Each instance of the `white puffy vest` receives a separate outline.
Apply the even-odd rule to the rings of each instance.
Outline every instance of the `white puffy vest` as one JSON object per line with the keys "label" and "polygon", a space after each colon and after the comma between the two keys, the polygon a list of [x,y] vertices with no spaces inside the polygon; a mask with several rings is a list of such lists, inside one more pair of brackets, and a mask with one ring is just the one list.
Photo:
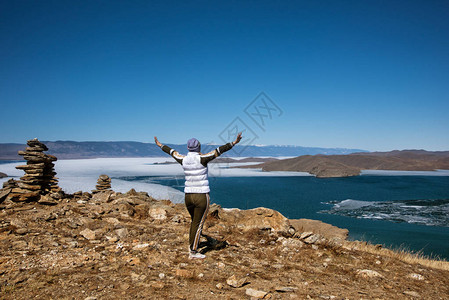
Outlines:
{"label": "white puffy vest", "polygon": [[185,186],[184,193],[210,193],[208,175],[208,168],[201,164],[201,155],[197,152],[190,152],[183,158],[182,165],[184,170],[185,178]]}

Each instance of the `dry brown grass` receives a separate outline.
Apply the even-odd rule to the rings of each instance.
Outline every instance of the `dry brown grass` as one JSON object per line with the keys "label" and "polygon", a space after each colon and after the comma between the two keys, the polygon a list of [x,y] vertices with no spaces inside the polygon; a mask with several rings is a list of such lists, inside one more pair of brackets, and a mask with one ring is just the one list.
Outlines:
{"label": "dry brown grass", "polygon": [[412,252],[409,250],[404,248],[394,249],[382,248],[372,244],[364,242],[357,242],[348,241],[344,244],[344,248],[351,249],[391,258],[395,259],[411,264],[418,264],[429,267],[441,270],[449,271],[449,262],[445,260],[435,257],[434,258],[423,255],[422,252]]}

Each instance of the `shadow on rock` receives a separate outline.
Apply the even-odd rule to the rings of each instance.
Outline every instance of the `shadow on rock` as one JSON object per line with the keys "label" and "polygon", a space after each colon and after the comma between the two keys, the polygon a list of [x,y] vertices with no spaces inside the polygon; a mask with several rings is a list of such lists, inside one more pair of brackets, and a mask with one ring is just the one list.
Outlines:
{"label": "shadow on rock", "polygon": [[204,254],[210,251],[215,250],[220,250],[226,248],[229,244],[225,241],[221,241],[211,237],[203,234],[202,236],[206,238],[207,240],[208,241],[200,242],[199,245],[200,253]]}

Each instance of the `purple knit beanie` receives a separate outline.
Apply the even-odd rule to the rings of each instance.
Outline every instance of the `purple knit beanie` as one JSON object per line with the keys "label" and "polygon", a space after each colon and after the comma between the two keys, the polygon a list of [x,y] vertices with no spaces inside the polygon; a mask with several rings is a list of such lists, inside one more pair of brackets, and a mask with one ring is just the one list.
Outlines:
{"label": "purple knit beanie", "polygon": [[199,141],[195,138],[190,138],[187,143],[187,147],[190,152],[200,152],[201,148],[201,145]]}

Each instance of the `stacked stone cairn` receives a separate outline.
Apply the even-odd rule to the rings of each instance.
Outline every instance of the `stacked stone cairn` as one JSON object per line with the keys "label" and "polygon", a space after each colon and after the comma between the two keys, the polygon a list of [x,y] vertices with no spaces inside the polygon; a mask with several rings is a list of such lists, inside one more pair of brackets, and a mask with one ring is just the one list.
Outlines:
{"label": "stacked stone cairn", "polygon": [[43,204],[56,204],[58,200],[62,197],[63,192],[59,186],[54,169],[54,163],[57,159],[55,156],[43,153],[48,150],[47,146],[36,139],[27,141],[28,147],[23,151],[18,152],[27,162],[27,164],[18,166],[16,168],[25,172],[25,175],[21,177],[18,181],[11,179],[3,184],[2,193],[6,196],[2,199],[10,200],[14,202],[28,202],[37,201]]}
{"label": "stacked stone cairn", "polygon": [[110,191],[111,189],[111,181],[110,176],[102,174],[104,175],[100,175],[97,181],[96,190],[92,190],[92,193],[96,193],[106,191]]}

